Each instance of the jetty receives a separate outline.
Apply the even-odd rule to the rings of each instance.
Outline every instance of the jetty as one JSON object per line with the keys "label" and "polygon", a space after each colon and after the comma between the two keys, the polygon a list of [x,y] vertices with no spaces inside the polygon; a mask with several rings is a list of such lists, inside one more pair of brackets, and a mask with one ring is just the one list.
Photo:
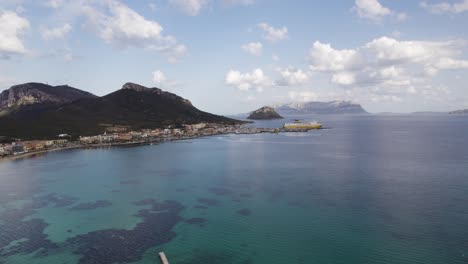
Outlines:
{"label": "jetty", "polygon": [[160,258],[160,259],[162,263],[163,264],[169,264],[168,260],[164,252],[160,252],[158,253]]}

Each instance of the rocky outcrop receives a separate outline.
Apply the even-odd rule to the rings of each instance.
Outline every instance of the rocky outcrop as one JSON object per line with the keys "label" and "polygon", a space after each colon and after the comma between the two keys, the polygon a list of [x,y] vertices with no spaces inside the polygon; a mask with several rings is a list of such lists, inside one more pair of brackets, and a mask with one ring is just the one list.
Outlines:
{"label": "rocky outcrop", "polygon": [[310,114],[365,114],[369,113],[359,104],[348,101],[332,101],[330,102],[299,102],[281,105],[276,106],[275,108],[280,114],[287,115]]}
{"label": "rocky outcrop", "polygon": [[267,106],[265,106],[261,108],[250,113],[250,114],[248,117],[248,119],[257,120],[267,120],[278,119],[282,119],[283,117],[279,115],[273,107]]}
{"label": "rocky outcrop", "polygon": [[27,83],[13,86],[7,90],[3,91],[0,95],[0,112],[4,111],[13,110],[29,105],[50,103],[55,104],[63,104],[70,103],[83,98],[95,98],[96,96],[92,94],[66,85],[56,86],[52,86],[40,83]]}

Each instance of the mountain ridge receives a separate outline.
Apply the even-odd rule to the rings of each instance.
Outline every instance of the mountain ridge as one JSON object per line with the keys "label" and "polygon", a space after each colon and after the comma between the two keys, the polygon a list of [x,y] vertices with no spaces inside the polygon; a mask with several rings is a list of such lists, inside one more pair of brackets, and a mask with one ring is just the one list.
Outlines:
{"label": "mountain ridge", "polygon": [[9,114],[0,117],[0,136],[17,137],[25,139],[48,138],[64,133],[74,136],[96,135],[105,132],[109,126],[124,126],[134,130],[149,128],[159,128],[204,122],[234,124],[243,122],[202,111],[193,106],[190,101],[179,96],[162,90],[158,88],[150,88],[132,83],[126,83],[120,89],[101,97],[83,98],[68,103],[58,104],[48,102],[26,105],[19,108]]}
{"label": "mountain ridge", "polygon": [[273,107],[280,113],[284,115],[305,114],[369,114],[360,104],[349,101],[333,101],[325,102],[313,101],[308,102],[295,102],[284,104],[280,104]]}
{"label": "mountain ridge", "polygon": [[29,83],[15,85],[6,90],[5,90],[0,93],[0,112],[13,111],[24,106],[39,104],[44,104],[48,103],[53,104],[63,104],[68,103],[85,98],[96,98],[97,96],[88,92],[66,85],[51,86],[51,85],[40,83],[31,82]]}

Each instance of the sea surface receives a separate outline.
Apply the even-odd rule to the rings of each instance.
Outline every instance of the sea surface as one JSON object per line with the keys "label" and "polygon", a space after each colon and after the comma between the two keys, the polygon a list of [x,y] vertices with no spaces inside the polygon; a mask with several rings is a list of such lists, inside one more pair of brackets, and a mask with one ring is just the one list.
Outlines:
{"label": "sea surface", "polygon": [[[298,133],[215,136],[146,146],[62,151],[14,161],[0,161],[0,263],[45,263],[49,264],[78,263],[160,263],[156,253],[164,250],[171,264],[254,264],[314,263],[321,264],[373,264],[396,263],[447,264],[468,263],[468,117],[441,115],[367,115],[363,116],[318,116],[302,118],[321,122],[330,129]],[[256,122],[255,126],[280,127],[284,120]]]}

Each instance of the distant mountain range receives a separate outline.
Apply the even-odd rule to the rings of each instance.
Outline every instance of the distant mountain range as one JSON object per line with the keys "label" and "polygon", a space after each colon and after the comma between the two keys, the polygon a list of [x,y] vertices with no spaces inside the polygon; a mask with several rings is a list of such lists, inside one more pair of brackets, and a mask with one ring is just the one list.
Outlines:
{"label": "distant mountain range", "polygon": [[461,109],[463,110],[458,110],[449,112],[449,114],[460,115],[468,115],[468,109]]}
{"label": "distant mountain range", "polygon": [[275,106],[275,108],[280,114],[285,115],[315,114],[367,114],[368,112],[359,104],[348,101],[333,101],[329,102],[298,102],[280,105]]}
{"label": "distant mountain range", "polygon": [[127,83],[119,90],[105,96],[99,97],[69,86],[53,86],[37,83],[28,83],[14,86],[0,94],[0,136],[26,139],[51,138],[63,133],[75,136],[80,136],[101,134],[110,127],[117,126],[123,126],[132,129],[155,128],[173,125],[189,124],[207,122],[233,124],[243,122],[201,111],[193,106],[190,101],[175,94],[163,91],[157,88],[149,88],[133,83]]}

